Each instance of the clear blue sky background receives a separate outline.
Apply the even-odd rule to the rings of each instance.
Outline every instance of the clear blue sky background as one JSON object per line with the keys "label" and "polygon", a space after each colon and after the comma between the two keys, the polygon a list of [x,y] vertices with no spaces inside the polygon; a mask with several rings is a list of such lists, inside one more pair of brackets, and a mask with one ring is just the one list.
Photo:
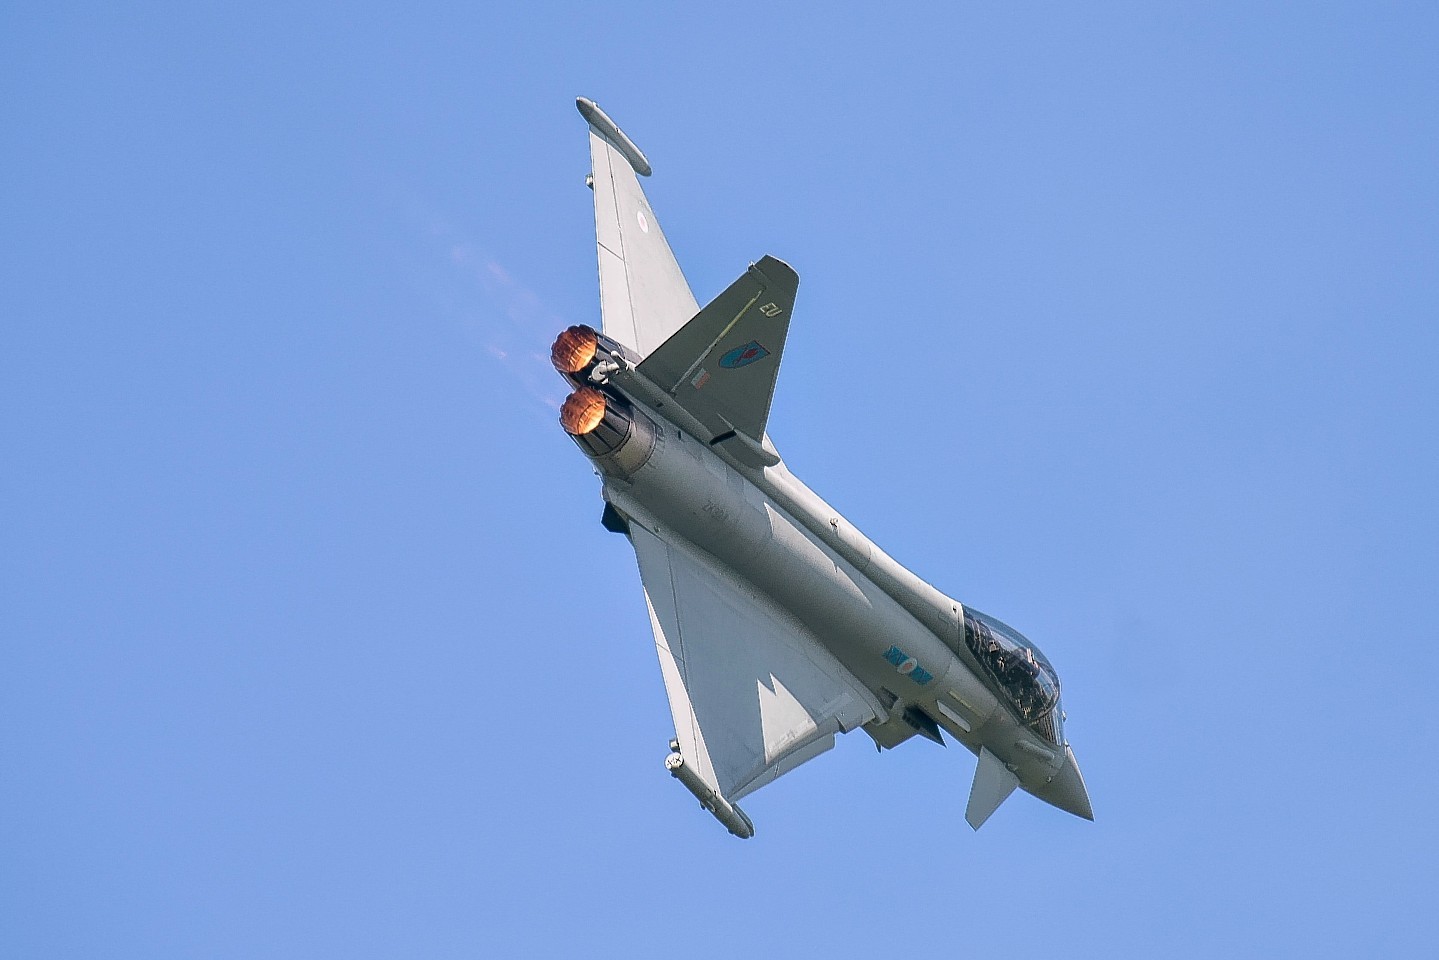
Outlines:
{"label": "clear blue sky background", "polygon": [[[1433,3],[1245,3],[631,4],[5,4],[0,21],[0,956],[8,958],[977,956],[1420,956],[1436,939],[1436,573],[1438,569],[1439,9]],[[976,835],[961,819],[974,759],[921,741],[880,756],[862,734],[746,802],[759,836],[736,842],[662,771],[670,725],[630,548],[600,528],[597,482],[553,419],[564,388],[542,357],[558,328],[598,318],[585,133],[573,97],[597,99],[651,156],[650,196],[702,303],[765,252],[791,262],[804,280],[770,427],[794,470],[918,574],[1033,636],[1062,672],[1072,738],[1098,814],[1091,825],[1018,795]]]}

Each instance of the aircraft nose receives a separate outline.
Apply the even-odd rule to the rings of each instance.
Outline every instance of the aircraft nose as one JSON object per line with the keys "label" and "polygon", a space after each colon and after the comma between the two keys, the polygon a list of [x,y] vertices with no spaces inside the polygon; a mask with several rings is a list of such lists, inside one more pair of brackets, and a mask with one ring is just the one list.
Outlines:
{"label": "aircraft nose", "polygon": [[1085,783],[1072,750],[1067,745],[1064,764],[1048,783],[1033,791],[1034,795],[1060,809],[1090,821],[1093,821],[1093,812]]}

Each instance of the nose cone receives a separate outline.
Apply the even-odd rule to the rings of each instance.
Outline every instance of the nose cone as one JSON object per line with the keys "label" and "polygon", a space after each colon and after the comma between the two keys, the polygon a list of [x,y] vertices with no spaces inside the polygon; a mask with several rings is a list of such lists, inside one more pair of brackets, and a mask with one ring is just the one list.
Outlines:
{"label": "nose cone", "polygon": [[1033,795],[1058,808],[1089,821],[1093,821],[1093,813],[1085,784],[1072,750],[1066,747],[1065,763],[1048,783],[1042,784],[1030,791]]}

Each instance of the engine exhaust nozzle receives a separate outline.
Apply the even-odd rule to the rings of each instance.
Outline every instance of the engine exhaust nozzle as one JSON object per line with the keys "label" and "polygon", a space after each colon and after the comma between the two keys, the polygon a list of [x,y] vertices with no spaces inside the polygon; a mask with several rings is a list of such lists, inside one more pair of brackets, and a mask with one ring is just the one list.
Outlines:
{"label": "engine exhaust nozzle", "polygon": [[560,333],[552,345],[551,358],[555,369],[565,375],[574,376],[582,372],[593,363],[597,356],[599,341],[597,331],[586,325],[573,325]]}
{"label": "engine exhaust nozzle", "polygon": [[589,387],[581,387],[566,399],[560,409],[560,423],[564,430],[572,436],[578,437],[586,435],[595,430],[603,420],[607,409],[607,402],[603,392]]}
{"label": "engine exhaust nozzle", "polygon": [[625,477],[630,476],[648,461],[657,444],[658,430],[651,420],[622,399],[609,396],[594,387],[580,386],[562,403],[559,419],[562,427],[591,459],[606,473]]}

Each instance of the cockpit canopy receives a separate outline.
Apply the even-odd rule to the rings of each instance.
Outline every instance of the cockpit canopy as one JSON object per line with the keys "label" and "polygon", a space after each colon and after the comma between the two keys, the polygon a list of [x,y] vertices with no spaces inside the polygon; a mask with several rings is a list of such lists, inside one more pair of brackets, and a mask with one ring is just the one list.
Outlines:
{"label": "cockpit canopy", "polygon": [[1002,622],[966,606],[964,610],[964,637],[967,647],[979,662],[993,683],[1006,697],[1023,722],[1038,729],[1053,742],[1060,743],[1059,717],[1055,710],[1061,693],[1058,675],[1039,649],[1021,634]]}

